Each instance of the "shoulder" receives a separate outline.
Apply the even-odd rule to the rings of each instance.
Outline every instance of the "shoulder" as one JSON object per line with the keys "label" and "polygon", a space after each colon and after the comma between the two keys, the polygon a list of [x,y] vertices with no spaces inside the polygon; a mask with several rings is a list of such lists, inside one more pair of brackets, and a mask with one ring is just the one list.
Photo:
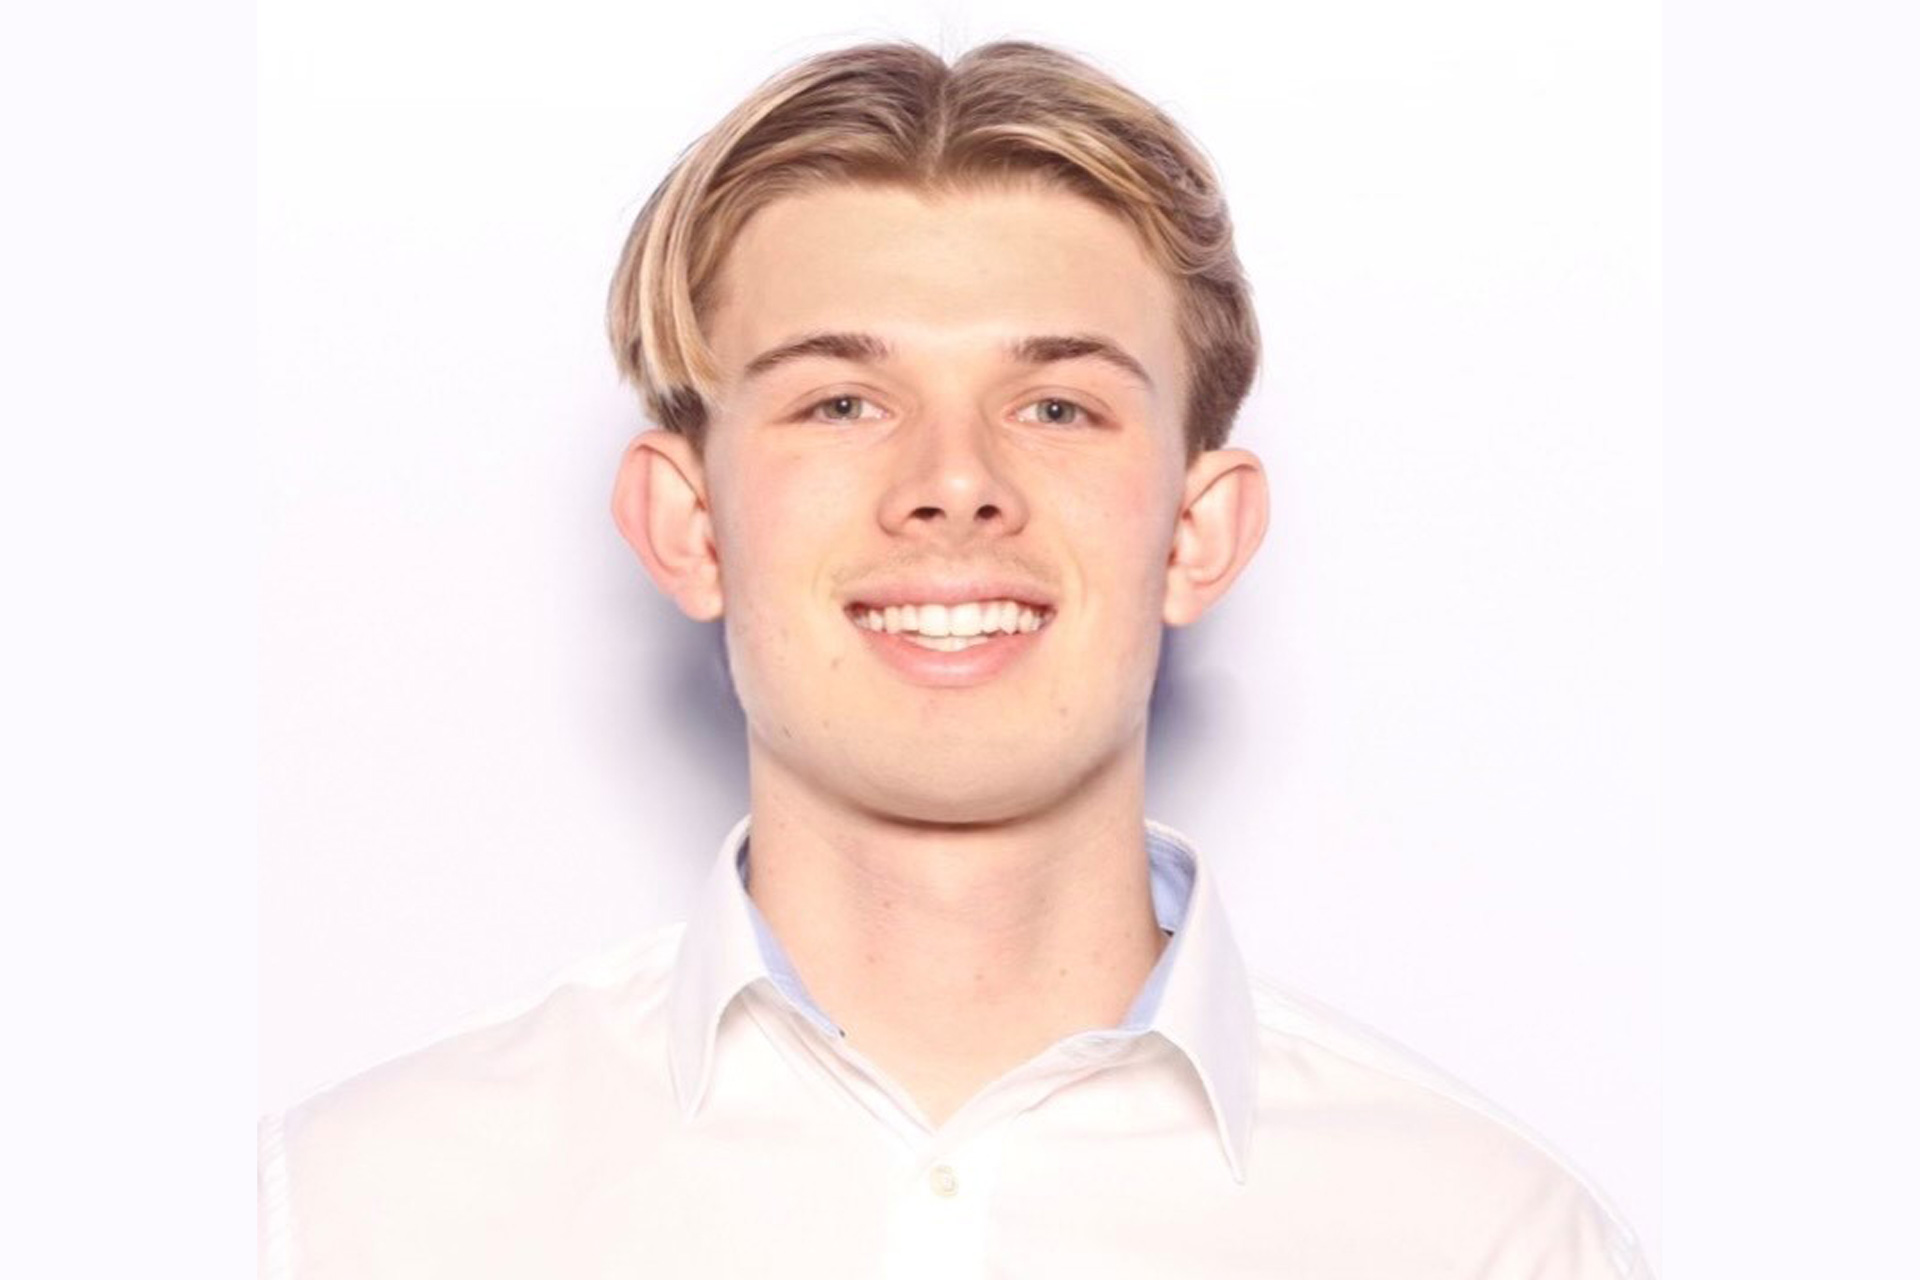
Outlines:
{"label": "shoulder", "polygon": [[1559,1151],[1504,1109],[1407,1047],[1319,1000],[1261,974],[1249,975],[1261,1051],[1260,1102],[1254,1161],[1296,1176],[1310,1162],[1335,1203],[1352,1203],[1392,1221],[1408,1223],[1408,1240],[1445,1240],[1484,1259],[1484,1275],[1551,1275],[1596,1280],[1651,1280],[1638,1243],[1628,1224],[1598,1186]]}
{"label": "shoulder", "polygon": [[549,975],[534,992],[469,1013],[428,1040],[316,1090],[284,1112],[286,1135],[313,1142],[339,1131],[372,1127],[382,1131],[432,1120],[443,1111],[469,1115],[475,1103],[498,1103],[504,1095],[523,1096],[529,1086],[564,1077],[577,1086],[582,1069],[622,1055],[645,1024],[648,1009],[663,1002],[684,925],[677,922],[583,958]]}
{"label": "shoulder", "polygon": [[[676,922],[573,963],[550,975],[534,994],[472,1013],[431,1040],[343,1078],[258,1121],[262,1274],[291,1275],[289,1255],[317,1240],[342,1249],[385,1220],[418,1226],[437,1217],[466,1221],[492,1201],[519,1202],[556,1176],[580,1136],[618,1123],[620,1113],[671,1105],[659,1045],[667,987],[686,925]],[[650,1074],[661,1077],[655,1090],[633,1088]],[[332,1262],[351,1271],[350,1257]]]}

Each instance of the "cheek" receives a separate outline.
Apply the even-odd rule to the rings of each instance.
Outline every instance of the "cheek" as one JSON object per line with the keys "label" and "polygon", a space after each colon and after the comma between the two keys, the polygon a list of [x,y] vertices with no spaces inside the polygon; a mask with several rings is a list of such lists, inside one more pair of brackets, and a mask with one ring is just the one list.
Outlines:
{"label": "cheek", "polygon": [[742,589],[755,597],[771,586],[803,589],[809,577],[794,573],[809,557],[819,558],[832,534],[829,521],[835,496],[822,485],[831,479],[777,458],[760,458],[748,470],[733,470],[726,490],[715,494],[715,525],[721,544],[723,571],[729,559],[741,569]]}
{"label": "cheek", "polygon": [[[822,634],[837,641],[838,633],[827,624],[845,621],[835,616],[825,575],[834,563],[835,550],[844,540],[852,499],[842,478],[777,458],[762,457],[751,469],[731,471],[733,482],[724,494],[716,494],[714,513],[729,642],[759,666],[781,667],[796,657],[805,638],[808,648],[817,648]],[[840,655],[826,655],[837,664]]]}
{"label": "cheek", "polygon": [[1142,500],[1149,481],[1132,473],[1110,477],[1098,486],[1079,486],[1056,500],[1062,543],[1077,562],[1082,579],[1086,614],[1079,636],[1092,653],[1059,673],[1059,702],[1081,704],[1096,694],[1115,709],[1131,705],[1151,687],[1160,653],[1171,514],[1160,495]]}
{"label": "cheek", "polygon": [[1148,609],[1157,615],[1159,597],[1165,588],[1167,559],[1171,550],[1171,511],[1147,475],[1116,475],[1099,487],[1082,490],[1061,505],[1072,545],[1082,548],[1081,558],[1105,609],[1119,615],[1137,609]]}

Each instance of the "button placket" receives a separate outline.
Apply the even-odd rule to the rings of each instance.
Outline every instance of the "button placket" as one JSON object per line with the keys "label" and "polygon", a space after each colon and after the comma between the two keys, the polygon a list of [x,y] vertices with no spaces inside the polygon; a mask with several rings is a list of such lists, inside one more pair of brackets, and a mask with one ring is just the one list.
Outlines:
{"label": "button placket", "polygon": [[929,1172],[929,1184],[934,1194],[944,1198],[952,1198],[959,1193],[959,1181],[957,1173],[951,1165],[943,1162],[935,1165]]}
{"label": "button placket", "polygon": [[987,1255],[997,1175],[1012,1114],[1008,1113],[986,1120],[979,1126],[930,1137],[903,1168],[888,1210],[887,1259],[880,1273],[889,1280],[977,1280],[988,1273]]}

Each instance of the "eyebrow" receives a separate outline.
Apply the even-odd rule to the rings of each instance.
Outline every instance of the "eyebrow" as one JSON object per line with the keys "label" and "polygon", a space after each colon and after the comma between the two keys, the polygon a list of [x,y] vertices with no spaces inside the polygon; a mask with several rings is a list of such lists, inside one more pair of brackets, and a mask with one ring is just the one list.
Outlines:
{"label": "eyebrow", "polygon": [[[1097,333],[1038,335],[1009,340],[1001,349],[1008,358],[1026,366],[1090,358],[1104,363],[1152,391],[1156,388],[1144,365],[1117,343]],[[820,356],[867,364],[884,363],[892,358],[893,350],[884,340],[864,332],[813,332],[778,345],[751,359],[744,370],[743,381],[750,381],[783,364],[809,357]]]}

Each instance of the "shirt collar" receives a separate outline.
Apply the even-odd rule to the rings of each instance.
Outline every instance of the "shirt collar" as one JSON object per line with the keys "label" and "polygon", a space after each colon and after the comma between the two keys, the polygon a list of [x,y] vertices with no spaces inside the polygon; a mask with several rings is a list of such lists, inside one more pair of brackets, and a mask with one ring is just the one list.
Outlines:
{"label": "shirt collar", "polygon": [[[1173,935],[1122,1022],[1122,1030],[1158,1031],[1187,1057],[1206,1092],[1231,1176],[1242,1182],[1256,1103],[1258,1058],[1257,1029],[1248,978],[1209,866],[1183,834],[1149,818],[1145,824],[1154,910],[1161,926]],[[832,1035],[841,1032],[811,998],[742,882],[752,815],[743,816],[726,835],[689,916],[669,994],[671,1071],[682,1113],[690,1119],[703,1102],[711,1074],[711,1058],[721,1016],[740,992],[763,978],[784,994],[796,1010]]]}

